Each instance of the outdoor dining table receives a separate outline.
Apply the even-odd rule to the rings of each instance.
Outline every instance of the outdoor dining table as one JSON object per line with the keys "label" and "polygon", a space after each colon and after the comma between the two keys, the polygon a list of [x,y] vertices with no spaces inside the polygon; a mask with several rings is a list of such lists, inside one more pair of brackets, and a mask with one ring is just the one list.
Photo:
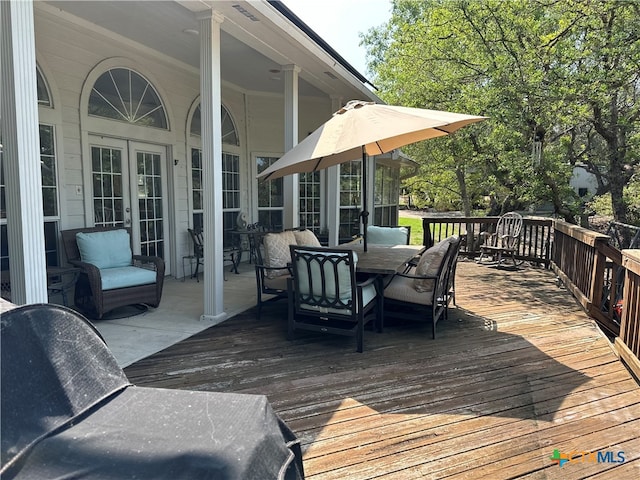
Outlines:
{"label": "outdoor dining table", "polygon": [[358,258],[356,268],[357,273],[376,275],[380,277],[394,274],[409,261],[422,252],[425,248],[424,246],[410,245],[387,245],[369,244],[365,253],[363,244],[355,243],[346,245],[340,245],[336,248],[341,248],[353,250],[357,254]]}
{"label": "outdoor dining table", "polygon": [[[380,296],[382,310],[384,311],[384,297],[385,279],[389,279],[396,272],[404,270],[404,266],[411,260],[424,251],[427,247],[414,245],[391,245],[369,244],[366,253],[364,250],[364,245],[360,243],[352,243],[341,245],[335,248],[342,248],[354,251],[358,257],[356,265],[356,274],[375,276],[375,284],[377,295]],[[378,328],[379,333],[383,332],[384,321],[384,317]]]}

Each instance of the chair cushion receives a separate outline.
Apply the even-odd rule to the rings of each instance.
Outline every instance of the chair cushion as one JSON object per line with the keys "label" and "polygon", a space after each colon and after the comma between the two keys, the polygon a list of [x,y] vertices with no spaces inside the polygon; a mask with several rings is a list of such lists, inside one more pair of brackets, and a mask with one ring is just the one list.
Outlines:
{"label": "chair cushion", "polygon": [[127,266],[104,269],[100,269],[102,285],[102,290],[110,290],[120,288],[156,283],[156,272],[148,269],[132,266]]}
{"label": "chair cushion", "polygon": [[[420,292],[415,290],[413,283],[415,279],[401,276],[395,276],[384,291],[384,297],[408,303],[418,304],[428,306],[432,305],[433,290]],[[411,270],[408,274],[414,274],[416,270]]]}
{"label": "chair cushion", "polygon": [[[322,294],[322,275],[319,261],[314,261],[309,264],[313,292],[309,283],[309,277],[307,274],[307,262],[301,258],[298,262],[297,270],[300,275],[299,281],[300,293],[305,294],[312,293],[314,297],[320,297]],[[337,271],[338,281],[339,298],[346,302],[351,298],[351,279],[349,267],[346,263],[341,261],[338,265]],[[335,299],[337,294],[335,286],[336,285],[332,262],[328,262],[322,265],[326,286],[326,296],[330,299]],[[312,252],[315,254],[322,255],[347,257],[349,253],[334,253]],[[354,264],[358,261],[354,254]]]}
{"label": "chair cushion", "polygon": [[129,234],[124,228],[118,230],[110,230],[102,232],[94,232],[88,233],[80,232],[76,234],[76,241],[82,262],[90,263],[101,269],[132,266],[132,253]]}
{"label": "chair cushion", "polygon": [[[352,313],[350,309],[326,308],[320,308],[317,306],[313,306],[301,304],[301,308],[306,310],[324,313],[340,314],[348,316]],[[377,292],[374,284],[363,287],[363,308],[369,305],[369,303],[376,300]],[[356,301],[356,312],[358,312],[359,305]]]}
{"label": "chair cushion", "polygon": [[367,242],[371,244],[392,245],[404,245],[408,243],[407,240],[409,234],[409,230],[404,227],[388,227],[374,226],[372,225],[367,227]]}
{"label": "chair cushion", "polygon": [[[307,272],[307,262],[301,258],[298,262],[298,272],[300,276],[299,284],[301,293],[306,294],[313,293],[314,297],[322,295],[322,275],[320,271],[320,262],[314,261],[309,264],[311,271],[311,280],[313,284],[313,292],[310,292],[309,282]],[[342,261],[338,265],[338,288],[341,300],[348,301],[351,296],[351,272],[348,264]],[[333,263],[327,262],[323,266],[325,280],[327,284],[326,295],[331,299],[336,299],[335,277],[333,273]],[[341,257],[346,257],[350,254],[346,252],[316,252],[312,251],[308,253],[322,256]],[[358,261],[358,255],[353,251],[353,268],[355,271]]]}
{"label": "chair cushion", "polygon": [[[413,274],[419,276],[436,276],[451,241],[452,237],[448,237],[439,242],[428,249],[422,254]],[[413,284],[413,288],[418,292],[426,292],[433,291],[435,283],[434,279],[414,279]]]}
{"label": "chair cushion", "polygon": [[[292,231],[285,231],[283,232],[266,234],[263,239],[264,251],[265,252],[264,259],[266,267],[286,267],[291,261],[289,246],[297,244],[295,236]],[[286,268],[275,270],[266,270],[266,276],[271,279],[282,275],[288,275],[290,271]]]}
{"label": "chair cushion", "polygon": [[291,276],[289,273],[285,275],[281,275],[272,279],[268,278],[264,278],[264,286],[269,289],[287,291],[288,288],[287,281]]}
{"label": "chair cushion", "polygon": [[321,247],[321,243],[320,242],[312,230],[305,229],[300,231],[293,231],[296,240],[296,244],[300,246],[304,246]]}
{"label": "chair cushion", "polygon": [[[339,297],[342,302],[347,303],[351,298],[351,278],[349,266],[346,263],[342,262],[338,264],[337,274],[338,276],[338,288],[340,293]],[[326,262],[323,267],[326,284],[326,295],[329,300],[336,299],[335,279],[332,264]],[[319,262],[314,262],[310,264],[312,281],[314,288],[312,294],[319,297],[322,293],[321,285],[322,279]],[[329,313],[347,315],[352,315],[351,309],[332,308],[301,304],[302,309],[324,313]],[[375,300],[377,293],[373,284],[363,287],[363,306],[367,306],[370,302]],[[299,279],[300,293],[306,294],[310,293],[310,288],[307,275],[303,272]],[[307,263],[303,260],[299,260],[299,274],[301,268],[305,273]],[[353,251],[354,271],[358,260],[357,254]],[[348,253],[341,254],[333,252],[325,255],[336,256],[347,256]],[[357,312],[358,307],[356,298],[354,300]]]}

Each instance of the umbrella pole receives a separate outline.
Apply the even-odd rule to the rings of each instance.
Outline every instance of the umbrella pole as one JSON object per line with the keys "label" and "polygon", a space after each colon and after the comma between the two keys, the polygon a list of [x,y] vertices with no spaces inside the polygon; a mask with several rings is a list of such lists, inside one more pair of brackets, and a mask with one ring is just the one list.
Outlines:
{"label": "umbrella pole", "polygon": [[362,207],[361,218],[363,226],[364,253],[367,251],[367,235],[368,217],[369,213],[367,210],[367,156],[364,144],[362,147],[362,179],[363,177],[362,186]]}

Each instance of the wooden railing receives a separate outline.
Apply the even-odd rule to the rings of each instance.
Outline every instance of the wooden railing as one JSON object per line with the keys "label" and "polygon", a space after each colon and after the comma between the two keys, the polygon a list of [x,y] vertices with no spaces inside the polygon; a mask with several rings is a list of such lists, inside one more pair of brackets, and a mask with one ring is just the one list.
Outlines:
{"label": "wooden railing", "polygon": [[[449,236],[454,234],[463,236],[460,254],[469,257],[480,256],[481,237],[479,233],[493,231],[500,217],[423,217],[423,245],[430,246]],[[516,258],[520,260],[541,264],[549,266],[551,258],[551,242],[553,226],[553,220],[548,218],[524,218],[523,223],[523,228]]]}
{"label": "wooden railing", "polygon": [[565,285],[573,294],[588,314],[594,318],[606,332],[615,337],[620,333],[620,302],[623,283],[622,255],[620,251],[611,245],[609,236],[561,221],[554,221],[554,242],[552,268]]}
{"label": "wooden railing", "polygon": [[623,250],[622,255],[622,264],[626,271],[624,285],[624,297],[620,331],[620,335],[616,338],[615,343],[620,357],[634,373],[637,378],[640,378],[640,259],[640,250]]}
{"label": "wooden railing", "polygon": [[[636,376],[640,376],[640,250],[617,250],[611,237],[558,220],[543,218],[524,218],[520,246],[516,258],[550,267],[588,313],[614,341],[620,357]],[[423,244],[429,246],[451,235],[457,234],[464,236],[460,254],[472,257],[479,255],[480,232],[492,230],[500,217],[423,217]]]}

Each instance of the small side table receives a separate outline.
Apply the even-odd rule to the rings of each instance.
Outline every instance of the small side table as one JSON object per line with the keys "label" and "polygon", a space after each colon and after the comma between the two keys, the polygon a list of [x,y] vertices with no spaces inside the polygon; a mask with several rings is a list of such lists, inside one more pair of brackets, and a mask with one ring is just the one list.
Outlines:
{"label": "small side table", "polygon": [[64,306],[68,306],[68,301],[67,292],[73,287],[74,287],[80,273],[80,269],[76,267],[50,267],[52,266],[46,268],[47,276],[47,290],[49,296],[60,294],[62,298]]}

